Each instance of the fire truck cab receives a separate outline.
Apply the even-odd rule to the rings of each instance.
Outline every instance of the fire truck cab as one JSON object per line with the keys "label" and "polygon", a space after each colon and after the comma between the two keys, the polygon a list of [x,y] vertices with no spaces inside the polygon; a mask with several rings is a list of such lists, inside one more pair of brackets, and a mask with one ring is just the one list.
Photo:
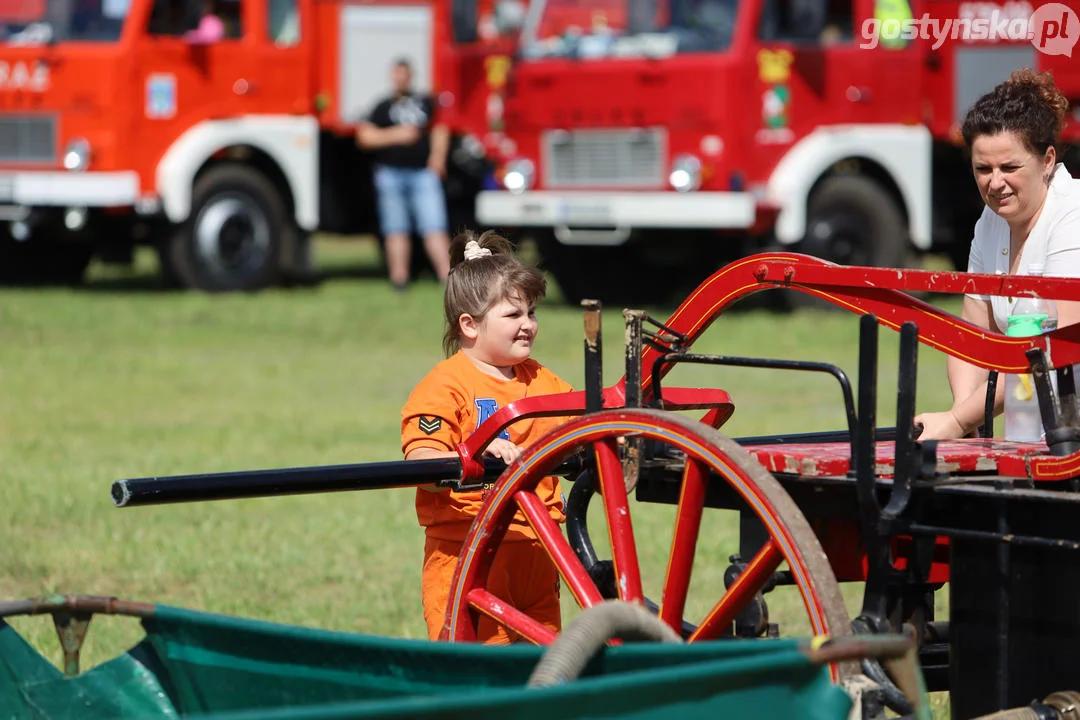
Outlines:
{"label": "fire truck cab", "polygon": [[[909,19],[950,20],[943,37],[921,35],[915,24],[884,26],[874,0],[534,0],[521,30],[519,45],[504,74],[477,86],[489,111],[485,142],[499,160],[498,185],[479,194],[478,221],[535,235],[547,264],[571,299],[613,293],[625,285],[680,283],[691,287],[725,260],[749,250],[746,244],[789,247],[846,264],[904,266],[913,252],[947,251],[964,267],[973,225],[982,209],[958,130],[972,103],[1018,67],[1049,69],[1074,104],[1064,140],[1080,138],[1080,64],[1065,54],[1045,54],[1015,28],[1028,21],[1036,6],[1023,1],[912,0]],[[899,37],[873,36],[879,30],[908,27]],[[1076,1],[1057,6],[1075,14]]]}
{"label": "fire truck cab", "polygon": [[[398,56],[412,59],[416,89],[431,91],[439,85],[438,48],[448,46],[448,7],[431,2],[318,0],[8,0],[0,17],[0,274],[7,279],[78,280],[92,257],[128,261],[137,241],[156,245],[165,275],[183,286],[211,290],[251,290],[309,273],[309,238],[313,232],[357,233],[377,228],[367,156],[355,147],[355,128],[389,87],[389,69]],[[453,164],[447,184],[453,210],[472,210],[467,162]]]}

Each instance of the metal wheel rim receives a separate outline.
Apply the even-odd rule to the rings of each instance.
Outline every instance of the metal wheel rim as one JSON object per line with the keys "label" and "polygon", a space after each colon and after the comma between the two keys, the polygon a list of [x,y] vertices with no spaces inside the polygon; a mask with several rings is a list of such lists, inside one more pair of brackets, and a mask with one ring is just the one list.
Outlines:
{"label": "metal wheel rim", "polygon": [[214,197],[201,210],[196,218],[193,231],[195,252],[200,265],[216,276],[251,275],[264,265],[271,250],[271,232],[269,222],[265,214],[254,200],[240,193],[223,193]]}

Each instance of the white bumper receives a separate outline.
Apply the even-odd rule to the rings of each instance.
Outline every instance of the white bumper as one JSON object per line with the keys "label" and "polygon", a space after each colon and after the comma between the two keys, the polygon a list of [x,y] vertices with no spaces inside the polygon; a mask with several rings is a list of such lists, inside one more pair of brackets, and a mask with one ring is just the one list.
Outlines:
{"label": "white bumper", "polygon": [[755,222],[756,204],[751,193],[729,192],[583,192],[533,191],[518,195],[505,191],[482,191],[477,198],[477,218],[480,224],[552,227],[561,226],[584,227],[741,229],[749,227]]}
{"label": "white bumper", "polygon": [[0,205],[39,206],[55,206],[118,207],[134,205],[139,197],[139,175],[134,172],[0,172]]}

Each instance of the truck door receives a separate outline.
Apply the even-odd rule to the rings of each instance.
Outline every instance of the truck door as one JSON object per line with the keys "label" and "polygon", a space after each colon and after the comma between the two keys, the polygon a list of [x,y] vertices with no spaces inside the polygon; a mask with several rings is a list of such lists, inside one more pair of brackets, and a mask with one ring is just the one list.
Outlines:
{"label": "truck door", "polygon": [[755,145],[778,159],[798,140],[823,124],[865,122],[868,118],[865,96],[870,80],[865,65],[867,51],[859,49],[856,36],[854,0],[763,0],[758,33],[756,97],[757,103]]}
{"label": "truck door", "polygon": [[266,13],[255,33],[260,39],[257,52],[260,59],[257,84],[251,91],[254,95],[251,99],[260,111],[268,113],[283,112],[309,114],[314,112],[314,32],[313,2],[301,0],[265,0]]}
{"label": "truck door", "polygon": [[259,39],[254,29],[253,0],[155,0],[147,33],[137,45],[136,81],[143,96],[138,131],[144,144],[166,148],[187,129],[202,120],[227,118],[258,110],[260,68]]}

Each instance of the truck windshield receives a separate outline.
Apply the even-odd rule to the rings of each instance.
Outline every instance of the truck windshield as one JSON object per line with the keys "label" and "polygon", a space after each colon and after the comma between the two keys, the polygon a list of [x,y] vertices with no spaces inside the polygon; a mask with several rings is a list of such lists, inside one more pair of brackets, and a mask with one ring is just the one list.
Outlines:
{"label": "truck windshield", "polygon": [[129,0],[0,0],[0,43],[8,45],[43,45],[63,41],[114,42],[119,39],[124,20],[128,12]]}
{"label": "truck windshield", "polygon": [[734,31],[737,0],[532,0],[522,31],[522,56],[527,59],[550,57],[596,58],[601,57],[651,57],[685,53],[726,51]]}

